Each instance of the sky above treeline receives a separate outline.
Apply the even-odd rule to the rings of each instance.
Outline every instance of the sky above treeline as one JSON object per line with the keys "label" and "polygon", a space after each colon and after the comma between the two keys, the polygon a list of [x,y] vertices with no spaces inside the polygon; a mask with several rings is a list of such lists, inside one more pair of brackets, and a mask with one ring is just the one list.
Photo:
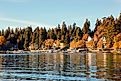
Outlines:
{"label": "sky above treeline", "polygon": [[111,14],[115,17],[118,17],[121,11],[121,0],[0,0],[0,29],[4,29],[8,27],[8,26],[13,27],[26,27],[31,25],[32,26],[35,28],[35,27],[40,26],[50,28],[57,26],[57,25],[63,23],[61,22],[65,21],[67,25],[73,24],[75,22],[78,24],[76,25],[82,28],[83,26],[84,21],[85,23],[86,18],[90,20],[91,23],[91,27],[89,28],[93,29],[95,25],[96,20],[97,18],[101,19],[101,18],[110,16]]}

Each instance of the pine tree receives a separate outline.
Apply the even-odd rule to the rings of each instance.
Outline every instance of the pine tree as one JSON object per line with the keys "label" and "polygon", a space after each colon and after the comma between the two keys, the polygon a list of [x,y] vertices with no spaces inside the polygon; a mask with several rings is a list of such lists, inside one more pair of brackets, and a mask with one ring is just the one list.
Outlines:
{"label": "pine tree", "polygon": [[83,34],[79,26],[78,28],[77,26],[76,31],[76,36],[77,40],[80,40],[82,38]]}
{"label": "pine tree", "polygon": [[37,27],[34,32],[33,35],[33,41],[32,41],[35,45],[37,50],[39,47],[39,40],[40,32],[39,27]]}
{"label": "pine tree", "polygon": [[85,34],[89,33],[90,29],[89,26],[90,28],[90,20],[89,22],[87,18],[86,21],[84,24],[83,29],[82,27],[82,32]]}
{"label": "pine tree", "polygon": [[2,34],[1,29],[0,31],[0,37]]}
{"label": "pine tree", "polygon": [[62,28],[61,33],[62,35],[66,35],[67,29],[65,22],[62,23]]}
{"label": "pine tree", "polygon": [[4,30],[2,28],[2,36],[4,36]]}
{"label": "pine tree", "polygon": [[28,48],[31,42],[32,38],[31,34],[32,36],[32,28],[31,27],[27,27],[25,30],[24,37],[25,37],[24,46],[25,50],[28,50]]}
{"label": "pine tree", "polygon": [[61,33],[60,24],[58,24],[57,32],[57,36],[56,34],[58,40],[61,40]]}
{"label": "pine tree", "polygon": [[96,32],[99,25],[100,27],[101,23],[101,20],[97,19],[96,22],[94,30],[94,32]]}
{"label": "pine tree", "polygon": [[20,34],[20,35],[17,42],[18,44],[18,49],[23,50],[24,48],[24,41],[25,39],[23,34]]}
{"label": "pine tree", "polygon": [[69,27],[68,25],[69,34],[70,38],[72,35],[72,30],[73,32],[71,24]]}
{"label": "pine tree", "polygon": [[65,38],[64,42],[67,44],[71,43],[70,42],[69,32],[67,32],[65,36]]}

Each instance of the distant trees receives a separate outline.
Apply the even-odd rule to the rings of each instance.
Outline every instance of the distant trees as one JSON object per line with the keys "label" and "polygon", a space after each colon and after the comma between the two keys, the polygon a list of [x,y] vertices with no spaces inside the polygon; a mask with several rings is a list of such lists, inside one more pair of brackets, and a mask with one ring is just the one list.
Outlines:
{"label": "distant trees", "polygon": [[[3,35],[5,38],[7,42],[6,43],[6,47],[12,48],[16,45],[18,49],[23,50],[28,50],[28,47],[32,45],[36,47],[36,49],[39,49],[47,43],[46,46],[49,42],[48,38],[49,39],[54,41],[59,40],[61,42],[67,44],[65,45],[69,45],[72,40],[80,40],[82,38],[83,34],[82,30],[81,29],[81,28],[76,26],[76,23],[74,23],[74,24],[67,27],[66,23],[64,21],[60,27],[60,24],[57,24],[59,25],[55,28],[49,29],[48,30],[44,27],[45,28],[41,27],[37,27],[33,30],[32,31],[32,27],[28,27],[23,29],[19,28],[15,28],[15,30],[14,30],[9,27],[8,28],[8,29],[0,31],[0,35]],[[52,42],[51,40],[50,42]],[[51,44],[52,46],[52,43]]]}
{"label": "distant trees", "polygon": [[[53,43],[56,41],[58,41],[59,42],[58,45],[59,46],[59,43],[64,43],[65,45],[69,46],[71,44],[72,48],[73,47],[77,46],[75,47],[81,46],[79,47],[84,47],[85,40],[86,42],[87,40],[89,35],[94,41],[94,47],[100,46],[102,45],[98,45],[101,39],[101,38],[105,37],[107,42],[107,47],[113,46],[114,43],[117,44],[116,42],[117,42],[121,41],[121,39],[116,37],[116,36],[120,36],[121,32],[121,12],[118,18],[114,18],[111,14],[111,16],[106,18],[107,17],[102,18],[102,20],[98,19],[97,18],[94,30],[91,30],[90,27],[90,22],[87,18],[83,25],[82,29],[75,24],[77,23],[73,23],[72,25],[67,26],[65,22],[64,22],[60,25],[59,23],[56,28],[47,29],[44,27],[36,27],[33,31],[31,26],[22,29],[20,28],[11,29],[9,26],[6,30],[0,30],[0,47],[4,45],[4,48],[12,48],[16,47],[21,50],[28,50],[29,46],[33,46],[37,48],[35,49],[40,49],[44,46],[52,47]],[[92,40],[91,43],[93,43]],[[82,44],[83,42],[83,46]],[[76,45],[73,45],[74,44]]]}

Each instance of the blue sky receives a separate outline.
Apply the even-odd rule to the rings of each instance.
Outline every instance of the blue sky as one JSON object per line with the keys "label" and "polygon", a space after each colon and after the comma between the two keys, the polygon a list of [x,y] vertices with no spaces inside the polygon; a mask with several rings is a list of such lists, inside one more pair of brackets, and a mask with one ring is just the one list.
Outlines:
{"label": "blue sky", "polygon": [[26,27],[31,25],[32,26],[35,28],[36,26],[40,26],[51,27],[51,28],[57,26],[57,24],[61,24],[63,20],[64,21],[65,21],[67,25],[73,24],[75,22],[78,24],[76,25],[82,27],[87,17],[89,19],[91,23],[91,27],[89,28],[93,29],[94,27],[95,22],[97,18],[101,19],[103,17],[107,17],[111,15],[111,13],[114,17],[118,17],[120,12],[121,12],[121,0],[0,0],[0,29],[4,29],[8,27],[8,26],[13,27]]}

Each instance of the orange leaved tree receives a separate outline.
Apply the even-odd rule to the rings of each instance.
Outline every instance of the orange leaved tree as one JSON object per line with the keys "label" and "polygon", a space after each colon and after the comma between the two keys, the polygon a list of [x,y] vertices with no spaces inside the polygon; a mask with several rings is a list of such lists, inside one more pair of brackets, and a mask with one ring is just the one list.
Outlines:
{"label": "orange leaved tree", "polygon": [[0,45],[3,45],[5,42],[5,37],[4,36],[0,36]]}

